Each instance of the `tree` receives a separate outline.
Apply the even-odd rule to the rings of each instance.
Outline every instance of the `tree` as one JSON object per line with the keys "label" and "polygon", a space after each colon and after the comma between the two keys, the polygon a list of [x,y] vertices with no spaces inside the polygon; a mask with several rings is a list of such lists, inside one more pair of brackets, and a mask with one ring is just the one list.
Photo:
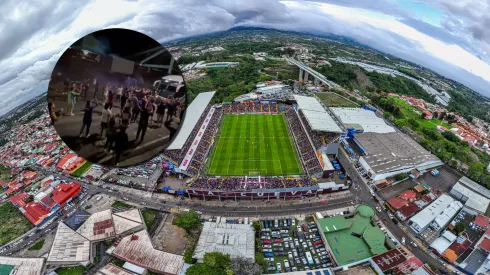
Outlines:
{"label": "tree", "polygon": [[255,221],[252,224],[253,227],[255,232],[259,232],[261,231],[263,227],[263,223],[259,220]]}
{"label": "tree", "polygon": [[442,133],[442,136],[448,140],[454,142],[459,142],[460,140],[456,135],[451,132],[447,131],[446,131]]}
{"label": "tree", "polygon": [[184,253],[184,262],[190,264],[192,264],[196,263],[196,259],[193,258],[194,249],[186,249]]}
{"label": "tree", "polygon": [[200,224],[200,220],[199,216],[195,210],[191,210],[187,212],[179,215],[175,220],[175,225],[176,225],[184,229],[189,233],[190,231],[194,229],[199,228]]}
{"label": "tree", "polygon": [[230,255],[226,254],[223,254],[219,252],[211,252],[204,255],[203,263],[198,263],[193,265],[186,270],[186,275],[233,275],[233,271],[230,268]]}
{"label": "tree", "polygon": [[396,181],[399,181],[404,179],[407,178],[407,174],[406,173],[402,173],[395,176],[395,178]]}
{"label": "tree", "polygon": [[465,230],[465,226],[462,222],[458,222],[454,227],[454,232],[455,230],[456,235],[458,235]]}
{"label": "tree", "polygon": [[480,177],[482,176],[484,172],[484,168],[482,164],[479,162],[473,162],[469,164],[468,175],[469,177],[478,182],[480,181]]}
{"label": "tree", "polygon": [[236,258],[231,260],[230,264],[230,268],[233,273],[237,275],[258,275],[262,274],[262,268],[257,264],[248,259],[240,258]]}
{"label": "tree", "polygon": [[410,125],[414,128],[418,128],[420,125],[420,124],[417,120],[413,119],[409,119],[408,121]]}
{"label": "tree", "polygon": [[386,110],[383,114],[384,118],[387,119],[391,116],[391,113],[387,111]]}
{"label": "tree", "polygon": [[486,174],[488,175],[483,176],[482,183],[488,188],[490,188],[490,174]]}

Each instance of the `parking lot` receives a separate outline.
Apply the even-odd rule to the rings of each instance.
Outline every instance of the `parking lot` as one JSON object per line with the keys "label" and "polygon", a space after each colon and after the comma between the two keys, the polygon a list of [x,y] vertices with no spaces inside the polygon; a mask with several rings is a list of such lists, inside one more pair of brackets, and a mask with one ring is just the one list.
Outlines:
{"label": "parking lot", "polygon": [[333,264],[327,253],[316,224],[313,222],[308,223],[304,221],[299,222],[295,219],[288,218],[286,219],[262,220],[263,228],[260,233],[262,242],[257,244],[258,251],[263,253],[267,263],[269,273],[300,271],[331,267]]}
{"label": "parking lot", "polygon": [[446,165],[436,170],[440,172],[439,176],[435,177],[429,173],[426,173],[419,178],[419,181],[423,184],[427,184],[433,189],[439,190],[443,192],[448,192],[456,183],[462,176],[459,172],[451,168]]}

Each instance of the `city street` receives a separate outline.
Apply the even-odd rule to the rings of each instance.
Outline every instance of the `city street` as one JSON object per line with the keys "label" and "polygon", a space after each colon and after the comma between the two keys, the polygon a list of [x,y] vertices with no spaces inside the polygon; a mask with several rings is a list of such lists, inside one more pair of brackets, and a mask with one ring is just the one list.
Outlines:
{"label": "city street", "polygon": [[[376,214],[385,225],[389,231],[393,234],[396,239],[400,240],[405,236],[405,247],[424,263],[428,263],[440,270],[443,270],[449,273],[444,266],[441,265],[440,260],[433,257],[421,248],[421,242],[395,224],[384,210],[383,206],[375,202],[371,194],[371,190],[368,186],[365,180],[357,171],[349,159],[343,148],[339,148],[338,158],[340,162],[353,182],[353,186],[358,188],[351,188],[350,191],[360,198],[361,202],[372,206],[373,207],[380,207],[383,211],[377,211]],[[411,244],[412,240],[418,243],[418,247],[413,247]]]}

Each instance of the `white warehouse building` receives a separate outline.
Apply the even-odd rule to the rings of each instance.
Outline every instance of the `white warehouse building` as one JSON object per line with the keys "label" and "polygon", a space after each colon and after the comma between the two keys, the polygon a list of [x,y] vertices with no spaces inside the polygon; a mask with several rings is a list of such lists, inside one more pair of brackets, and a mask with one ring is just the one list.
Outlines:
{"label": "white warehouse building", "polygon": [[435,168],[443,165],[442,161],[434,155],[429,152],[406,134],[400,132],[382,133],[362,133],[354,135],[354,141],[359,147],[361,151],[364,155],[359,158],[359,162],[372,180],[377,181],[403,173],[407,173],[415,169],[420,171]]}
{"label": "white warehouse building", "polygon": [[[455,201],[453,198],[446,194],[442,194],[442,195],[418,213],[408,220],[411,227],[416,233],[420,233],[429,227],[429,225],[437,219],[436,224],[440,224],[444,223],[446,219],[448,223],[452,217],[448,219],[445,217],[454,212],[453,216],[457,213],[456,209],[460,210],[463,206],[459,201]],[[447,212],[443,212],[450,207],[452,209]],[[443,216],[439,215],[443,214]]]}

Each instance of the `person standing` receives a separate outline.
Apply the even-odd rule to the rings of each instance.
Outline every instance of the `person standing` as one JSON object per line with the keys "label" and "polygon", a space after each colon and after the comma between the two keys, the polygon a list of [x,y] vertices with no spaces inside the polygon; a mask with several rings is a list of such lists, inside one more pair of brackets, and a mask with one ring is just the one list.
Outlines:
{"label": "person standing", "polygon": [[132,115],[131,122],[136,122],[136,120],[138,116],[140,111],[140,107],[138,98],[137,98],[135,94],[132,99]]}
{"label": "person standing", "polygon": [[108,97],[109,93],[108,84],[106,84],[104,88],[103,94],[104,100],[104,104],[108,102]]}
{"label": "person standing", "polygon": [[170,98],[168,103],[167,106],[167,117],[166,121],[168,121],[172,120],[172,119],[175,114],[176,108],[176,104],[173,98]]}
{"label": "person standing", "polygon": [[121,85],[117,90],[116,100],[114,101],[118,102],[120,101],[123,93],[123,88]]}
{"label": "person standing", "polygon": [[107,104],[109,104],[109,109],[112,110],[114,98],[114,94],[112,90],[109,90],[107,100]]}
{"label": "person standing", "polygon": [[80,137],[83,137],[83,131],[85,127],[86,129],[86,135],[84,136],[88,137],[90,136],[89,134],[90,128],[92,121],[93,110],[98,106],[97,102],[89,101],[87,101],[85,107],[84,111],[84,115],[82,123],[83,123],[80,132]]}
{"label": "person standing", "polygon": [[122,124],[126,126],[127,127],[129,125],[131,117],[131,107],[128,101],[122,109],[122,113],[121,116],[122,120]]}
{"label": "person standing", "polygon": [[108,153],[111,151],[113,143],[114,143],[114,137],[116,130],[116,118],[118,115],[117,113],[116,117],[111,117],[109,121],[106,135],[107,139],[104,147],[107,153]]}
{"label": "person standing", "polygon": [[142,143],[143,142],[146,131],[148,127],[148,124],[149,114],[148,110],[145,106],[142,111],[140,117],[136,138],[136,142],[137,141],[141,132],[141,136],[140,143]]}
{"label": "person standing", "polygon": [[125,107],[128,97],[127,92],[124,92],[121,97],[120,101],[121,105],[120,103],[121,113],[122,113],[124,107]]}
{"label": "person standing", "polygon": [[48,102],[48,110],[51,121],[54,126],[56,120],[57,120],[56,112],[55,111],[55,107],[54,103],[50,102]]}
{"label": "person standing", "polygon": [[103,138],[103,132],[108,129],[108,125],[111,118],[112,114],[111,110],[109,109],[109,105],[107,102],[104,106],[104,110],[102,112],[101,125],[100,138]]}
{"label": "person standing", "polygon": [[74,116],[73,111],[75,100],[76,100],[75,97],[79,95],[76,84],[73,84],[71,89],[68,91],[68,95],[67,99],[68,103],[68,113],[70,116]]}
{"label": "person standing", "polygon": [[159,126],[161,127],[163,123],[164,113],[165,115],[166,104],[164,100],[160,100],[160,102],[157,108],[157,124],[161,125]]}
{"label": "person standing", "polygon": [[115,152],[116,153],[115,162],[117,167],[119,164],[121,154],[126,150],[128,142],[128,136],[126,132],[126,128],[124,126],[120,126],[114,136]]}
{"label": "person standing", "polygon": [[152,99],[151,98],[149,102],[148,102],[146,107],[148,111],[149,115],[149,125],[151,126],[153,123],[153,117],[155,110],[155,108],[154,103]]}

